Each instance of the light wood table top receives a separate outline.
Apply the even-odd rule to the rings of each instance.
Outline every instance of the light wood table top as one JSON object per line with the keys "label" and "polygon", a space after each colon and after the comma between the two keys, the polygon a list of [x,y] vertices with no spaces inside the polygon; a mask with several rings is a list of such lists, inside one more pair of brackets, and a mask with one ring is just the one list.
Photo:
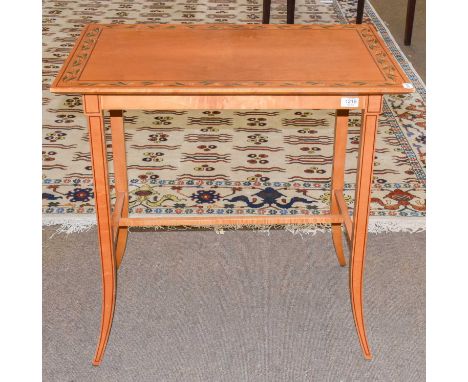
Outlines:
{"label": "light wood table top", "polygon": [[83,31],[68,59],[51,87],[51,92],[90,94],[318,94],[367,94],[408,93],[414,91],[404,85],[410,82],[372,25],[245,25],[223,24],[199,25],[144,24],[122,25],[89,24]]}

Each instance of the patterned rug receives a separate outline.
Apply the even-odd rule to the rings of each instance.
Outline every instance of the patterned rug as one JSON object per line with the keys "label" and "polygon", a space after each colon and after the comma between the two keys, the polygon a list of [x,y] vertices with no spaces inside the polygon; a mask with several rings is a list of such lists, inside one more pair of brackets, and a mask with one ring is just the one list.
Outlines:
{"label": "patterned rug", "polygon": [[[178,111],[157,110],[137,112],[126,112],[125,116],[131,214],[223,215],[228,214],[256,215],[261,214],[323,214],[329,212],[330,184],[333,142],[334,111],[292,110],[222,110]],[[51,94],[48,89],[85,23],[261,23],[261,0],[239,0],[111,1],[45,1],[43,8],[43,91],[43,224],[65,224],[72,230],[94,223],[94,198],[87,132],[80,96]],[[367,4],[365,21],[374,24],[416,88],[416,94],[386,96],[378,133],[371,210],[371,231],[424,229],[425,198],[425,87],[372,7]],[[296,23],[353,23],[356,13],[356,0],[297,0],[296,5]],[[360,119],[354,112],[350,117],[345,193],[350,209],[353,203]],[[273,1],[271,23],[285,23],[286,1]]]}

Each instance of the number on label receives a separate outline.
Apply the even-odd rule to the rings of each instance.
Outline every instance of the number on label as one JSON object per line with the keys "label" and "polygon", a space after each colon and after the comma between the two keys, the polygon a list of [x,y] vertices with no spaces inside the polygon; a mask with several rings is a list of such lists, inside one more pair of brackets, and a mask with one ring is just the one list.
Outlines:
{"label": "number on label", "polygon": [[359,98],[355,97],[342,97],[341,100],[341,107],[358,107],[359,105]]}

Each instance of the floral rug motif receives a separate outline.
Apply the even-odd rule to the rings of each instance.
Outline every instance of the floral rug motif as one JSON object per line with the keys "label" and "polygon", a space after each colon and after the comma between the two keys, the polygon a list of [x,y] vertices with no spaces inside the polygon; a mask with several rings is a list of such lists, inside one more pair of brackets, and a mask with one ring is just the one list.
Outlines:
{"label": "floral rug motif", "polygon": [[[131,214],[217,215],[232,214],[323,214],[329,212],[330,182],[333,147],[334,111],[298,110],[157,110],[125,112],[127,154]],[[51,94],[48,89],[85,23],[261,23],[261,1],[182,0],[170,1],[53,1],[48,0],[43,5],[44,118],[43,133],[43,211],[47,221],[59,223],[73,216],[91,217],[94,213],[94,198],[90,157],[86,125],[80,96]],[[386,96],[378,132],[371,209],[371,215],[383,217],[425,217],[425,87],[371,6],[367,5],[365,22],[373,22],[416,88],[415,94]],[[356,0],[325,2],[318,0],[296,1],[296,23],[353,23],[356,11]],[[359,114],[351,113],[349,125],[345,195],[351,209],[353,203],[360,120]],[[273,2],[271,23],[285,23],[286,2]],[[109,139],[109,159],[111,159],[111,147]]]}

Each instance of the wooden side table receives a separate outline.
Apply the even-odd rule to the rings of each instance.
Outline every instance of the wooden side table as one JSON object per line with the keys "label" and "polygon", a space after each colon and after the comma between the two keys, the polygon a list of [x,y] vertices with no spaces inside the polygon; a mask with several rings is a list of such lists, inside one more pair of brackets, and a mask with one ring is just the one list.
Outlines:
{"label": "wooden side table", "polygon": [[[376,132],[384,94],[413,92],[412,86],[372,25],[149,25],[111,25],[89,24],[85,28],[51,87],[52,92],[82,94],[89,130],[102,270],[103,294],[101,333],[93,363],[100,365],[109,336],[114,312],[116,289],[116,273],[125,251],[128,228],[132,226],[210,226],[230,224],[301,224],[330,223],[338,262],[343,267],[346,263],[342,243],[342,225],[351,244],[350,267],[350,292],[352,309],[360,343],[365,359],[371,359],[363,318],[363,278]],[[129,218],[127,173],[123,110],[137,109],[336,109],[336,117],[330,214],[309,216],[158,216],[143,218]],[[348,118],[350,110],[362,110],[354,212],[351,220],[343,195]],[[115,176],[116,202],[111,206],[109,191],[104,122],[104,111],[109,111]]]}

